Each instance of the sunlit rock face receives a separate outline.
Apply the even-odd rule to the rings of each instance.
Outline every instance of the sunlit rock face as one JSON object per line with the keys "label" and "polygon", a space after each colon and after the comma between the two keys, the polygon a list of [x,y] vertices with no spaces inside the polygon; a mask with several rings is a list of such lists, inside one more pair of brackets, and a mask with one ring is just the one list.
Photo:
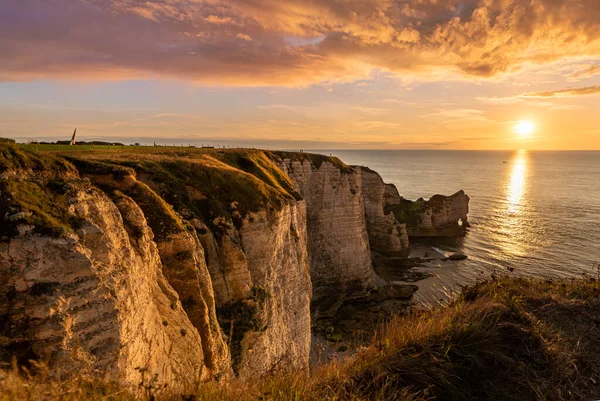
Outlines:
{"label": "sunlit rock face", "polygon": [[[299,201],[286,206],[280,211],[264,211],[247,216],[240,231],[241,244],[246,255],[253,289],[263,289],[265,298],[260,312],[257,316],[263,327],[246,335],[241,344],[242,356],[238,370],[241,376],[263,375],[274,369],[283,367],[295,370],[307,370],[309,361],[311,320],[310,313],[310,304],[312,289],[307,250],[306,209],[304,201]],[[255,298],[261,295],[254,293]],[[254,301],[261,302],[261,298]]]}
{"label": "sunlit rock face", "polygon": [[235,372],[242,377],[261,376],[276,368],[283,366],[297,370],[307,370],[310,347],[310,300],[312,292],[307,250],[306,211],[305,201],[291,201],[280,210],[271,209],[248,214],[237,229],[232,223],[222,222],[225,234],[218,238],[209,231],[201,229],[201,240],[206,250],[209,271],[213,280],[219,317],[229,343]]}
{"label": "sunlit rock face", "polygon": [[279,209],[268,205],[258,212],[247,213],[243,216],[235,210],[237,202],[231,204],[231,214],[238,217],[235,224],[230,216],[217,216],[209,223],[196,216],[187,221],[182,220],[151,187],[160,191],[160,186],[144,175],[145,183],[141,183],[133,176],[118,180],[90,175],[92,181],[106,190],[117,190],[134,195],[146,214],[152,217],[155,239],[163,266],[163,272],[180,297],[185,311],[201,336],[206,366],[223,372],[230,365],[236,374],[243,377],[264,375],[281,364],[299,370],[307,370],[310,342],[310,308],[311,286],[306,247],[306,210],[304,201],[296,201],[290,197]]}
{"label": "sunlit rock face", "polygon": [[384,183],[380,175],[374,171],[364,167],[356,167],[361,173],[366,222],[370,246],[372,250],[383,252],[402,252],[408,249],[409,243],[406,228],[406,224],[399,223],[394,215],[387,207],[388,204],[394,204],[400,198],[394,185]]}
{"label": "sunlit rock face", "polygon": [[54,371],[67,373],[86,372],[98,374],[109,379],[136,386],[143,383],[183,390],[193,388],[202,382],[228,374],[221,361],[213,361],[203,348],[205,342],[183,308],[179,296],[165,277],[159,252],[142,211],[130,198],[120,194],[112,200],[95,187],[74,185],[67,196],[69,214],[78,220],[76,231],[60,238],[34,233],[34,226],[20,225],[18,235],[4,239],[0,244],[0,292],[4,301],[0,303],[0,314],[2,321],[0,351],[3,358],[15,356],[23,362],[27,359],[47,360]]}
{"label": "sunlit rock face", "polygon": [[284,159],[282,167],[297,184],[299,192],[306,201],[307,215],[308,252],[313,289],[313,307],[316,314],[327,313],[335,309],[345,298],[364,293],[368,289],[373,287],[375,282],[375,274],[372,268],[368,234],[365,217],[365,207],[363,198],[362,175],[360,170],[343,169],[325,160],[318,166],[307,160],[296,160]]}

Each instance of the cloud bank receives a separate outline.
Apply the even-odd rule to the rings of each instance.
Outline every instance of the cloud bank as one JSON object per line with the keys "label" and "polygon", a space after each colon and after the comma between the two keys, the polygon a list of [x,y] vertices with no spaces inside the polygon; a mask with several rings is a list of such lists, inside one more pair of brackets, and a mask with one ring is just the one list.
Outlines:
{"label": "cloud bank", "polygon": [[365,77],[376,68],[396,73],[461,74],[465,76],[490,77],[517,70],[528,63],[546,63],[566,58],[600,54],[600,3],[596,0],[192,0],[3,0],[0,9],[0,81],[66,78],[109,80],[161,77],[175,78],[209,84],[244,85],[301,85],[331,80],[352,80]]}

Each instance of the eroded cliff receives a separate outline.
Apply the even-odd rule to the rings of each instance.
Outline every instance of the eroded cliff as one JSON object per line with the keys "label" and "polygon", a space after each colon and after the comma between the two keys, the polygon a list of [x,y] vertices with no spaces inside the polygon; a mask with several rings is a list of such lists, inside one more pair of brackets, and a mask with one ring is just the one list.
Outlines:
{"label": "eroded cliff", "polygon": [[401,253],[407,250],[409,246],[409,240],[405,223],[400,223],[390,209],[388,205],[396,203],[397,190],[393,185],[385,184],[380,175],[372,170],[364,167],[356,167],[361,171],[362,177],[363,195],[365,206],[366,225],[369,239],[372,250],[381,252],[392,253]]}
{"label": "eroded cliff", "polygon": [[393,186],[385,184],[378,174],[366,168],[347,166],[337,158],[311,154],[244,150],[165,150],[150,147],[143,150],[80,152],[40,157],[11,146],[0,148],[1,195],[0,292],[8,300],[0,303],[0,357],[6,362],[15,355],[22,361],[47,358],[53,367],[65,370],[82,368],[110,372],[110,378],[135,385],[148,380],[181,388],[203,381],[227,378],[232,371],[241,376],[263,375],[279,368],[308,370],[312,318],[335,315],[345,303],[359,308],[363,301],[373,304],[409,298],[415,289],[411,286],[393,287],[379,278],[372,268],[371,251],[398,254],[408,249],[408,235],[421,226],[432,232],[454,225],[459,218],[466,222],[465,195],[417,202],[420,208],[402,208],[405,203]]}
{"label": "eroded cliff", "polygon": [[[191,322],[181,303],[178,295],[165,277],[154,235],[141,210],[131,198],[119,193],[112,199],[85,180],[80,179],[75,169],[66,162],[55,166],[55,161],[9,150],[3,156],[10,156],[9,164],[3,162],[1,184],[2,240],[0,244],[0,292],[4,301],[0,302],[1,334],[0,351],[3,361],[15,357],[22,363],[34,358],[48,361],[51,367],[64,373],[90,372],[133,385],[169,386],[181,390],[193,388],[203,381],[217,379],[228,374],[228,359],[223,355],[220,361],[205,348],[200,334]],[[217,331],[214,341],[223,341]]]}
{"label": "eroded cliff", "polygon": [[[146,214],[153,216],[153,229],[158,232],[157,243],[163,263],[192,320],[206,330],[213,327],[201,317],[215,314],[212,309],[204,307],[201,299],[190,298],[190,294],[199,293],[190,288],[194,263],[200,265],[200,271],[210,273],[210,277],[201,276],[199,282],[213,283],[211,288],[200,287],[215,303],[219,322],[231,354],[233,370],[241,376],[262,375],[279,366],[297,369],[307,369],[310,343],[310,309],[311,286],[306,247],[306,205],[293,190],[288,178],[261,152],[223,152],[210,155],[193,153],[180,156],[166,155],[141,155],[134,160],[129,156],[100,156],[72,159],[80,170],[101,188],[109,191],[117,189],[136,196]],[[175,208],[174,216],[158,212],[161,201],[149,201],[151,193]],[[191,226],[193,230],[181,229],[185,225]],[[140,195],[138,187],[147,189]]]}

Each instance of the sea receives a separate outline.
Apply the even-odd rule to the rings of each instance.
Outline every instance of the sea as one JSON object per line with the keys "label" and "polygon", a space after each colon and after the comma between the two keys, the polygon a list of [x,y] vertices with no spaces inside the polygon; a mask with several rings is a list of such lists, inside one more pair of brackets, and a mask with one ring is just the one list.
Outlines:
{"label": "sea", "polygon": [[328,150],[318,152],[340,157],[346,164],[367,166],[381,174],[385,182],[394,184],[403,198],[415,200],[421,197],[426,199],[435,194],[450,195],[462,189],[470,196],[469,214],[470,230],[464,238],[439,240],[439,244],[458,249],[468,256],[467,260],[441,264],[435,267],[422,268],[428,277],[416,282],[419,287],[416,297],[419,302],[429,305],[445,301],[464,286],[492,276],[510,275],[550,279],[562,278],[600,277],[600,151],[460,151],[394,150]]}

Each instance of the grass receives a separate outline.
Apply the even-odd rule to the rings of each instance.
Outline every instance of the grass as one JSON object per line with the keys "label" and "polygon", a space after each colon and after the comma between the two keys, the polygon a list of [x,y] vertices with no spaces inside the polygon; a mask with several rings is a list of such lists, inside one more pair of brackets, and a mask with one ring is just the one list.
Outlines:
{"label": "grass", "polygon": [[417,227],[421,222],[421,214],[424,210],[424,206],[425,202],[422,200],[413,201],[402,199],[399,204],[391,205],[386,205],[385,210],[386,215],[391,210],[394,215],[399,223],[406,223],[408,227]]}
{"label": "grass", "polygon": [[[111,196],[115,190],[119,190],[131,197],[142,207],[156,235],[167,234],[170,228],[177,229],[182,228],[158,220],[165,216],[177,226],[181,225],[178,213],[185,219],[199,218],[205,221],[216,236],[228,229],[221,218],[240,226],[243,219],[248,213],[271,209],[278,210],[290,201],[301,199],[289,177],[278,168],[271,153],[257,150],[241,149],[222,149],[174,147],[117,146],[83,145],[79,146],[38,144],[21,145],[7,144],[0,148],[0,172],[11,170],[32,171],[36,176],[67,175],[77,177],[79,173],[90,178]],[[13,185],[17,188],[5,188],[5,192],[16,192],[15,200],[26,209],[26,217],[32,217],[42,227],[60,231],[69,230],[68,217],[57,202],[63,200],[44,190],[45,180],[29,188],[25,185],[7,182],[6,185]],[[135,186],[124,187],[125,177],[136,177],[138,182]],[[57,214],[53,209],[61,209]]]}
{"label": "grass", "polygon": [[40,173],[44,175],[71,174],[77,173],[71,164],[62,159],[54,157],[49,154],[41,154],[32,152],[25,150],[20,146],[7,143],[0,143],[0,173],[15,171],[31,173]]}
{"label": "grass", "polygon": [[78,227],[79,220],[71,215],[68,210],[68,198],[75,188],[86,185],[77,179],[77,169],[66,160],[47,155],[40,155],[23,150],[16,146],[9,144],[0,144],[0,172],[3,176],[0,180],[0,216],[4,217],[0,229],[0,237],[14,237],[17,233],[17,225],[25,223],[34,226],[34,231],[55,236],[61,236]]}
{"label": "grass", "polygon": [[342,160],[337,157],[311,153],[299,152],[271,151],[270,153],[272,158],[284,160],[285,159],[301,162],[308,161],[319,170],[323,162],[327,162],[332,164],[338,168],[343,174],[350,174],[354,172],[353,168],[345,164]]}
{"label": "grass", "polygon": [[198,149],[167,149],[156,147],[134,152],[118,152],[106,151],[59,153],[59,155],[68,159],[86,175],[111,175],[118,181],[125,176],[135,174],[139,180],[146,184],[186,219],[199,218],[205,221],[217,236],[223,229],[219,218],[223,217],[239,226],[242,220],[248,213],[271,209],[280,210],[287,202],[301,199],[290,180],[264,152],[252,150]]}
{"label": "grass", "polygon": [[[418,400],[592,400],[600,395],[600,287],[596,280],[556,281],[536,281],[506,277],[483,282],[465,289],[451,305],[394,319],[377,330],[370,346],[343,362],[331,362],[308,375],[296,372],[277,372],[261,380],[234,381],[227,387],[206,386],[198,393],[184,397],[166,394],[156,394],[156,400]],[[10,372],[0,383],[0,400],[48,400],[55,401],[104,399],[113,400],[131,400],[132,394],[100,382],[60,381],[34,378],[22,379]]]}
{"label": "grass", "polygon": [[[153,146],[135,146],[105,145],[93,145],[89,144],[72,146],[67,144],[18,144],[19,147],[28,151],[35,152],[67,152],[90,151],[98,151],[111,150],[109,151],[143,152],[149,149],[153,149]],[[180,149],[180,147],[162,147],[169,149]]]}

